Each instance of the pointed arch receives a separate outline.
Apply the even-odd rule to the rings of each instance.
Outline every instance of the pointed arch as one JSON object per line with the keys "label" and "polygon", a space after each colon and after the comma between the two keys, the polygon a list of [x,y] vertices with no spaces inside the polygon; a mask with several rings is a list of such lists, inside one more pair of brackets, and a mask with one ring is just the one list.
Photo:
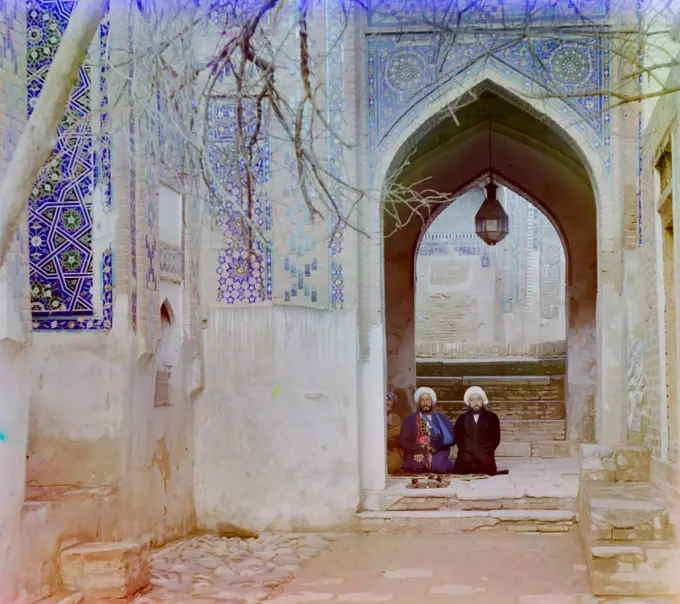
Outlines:
{"label": "pointed arch", "polygon": [[170,326],[174,325],[175,321],[175,314],[169,301],[166,297],[160,308],[160,317],[161,325],[168,324],[166,325]]}

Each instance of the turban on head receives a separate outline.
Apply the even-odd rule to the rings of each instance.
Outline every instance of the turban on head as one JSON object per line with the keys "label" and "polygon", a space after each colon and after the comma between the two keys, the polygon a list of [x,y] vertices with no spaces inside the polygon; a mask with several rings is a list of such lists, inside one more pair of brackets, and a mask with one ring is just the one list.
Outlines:
{"label": "turban on head", "polygon": [[484,390],[478,386],[474,386],[467,389],[464,395],[464,401],[466,406],[470,407],[470,397],[474,395],[479,395],[483,400],[484,407],[488,405],[488,399],[486,394]]}
{"label": "turban on head", "polygon": [[386,398],[394,403],[396,403],[398,402],[398,398],[397,396],[394,392],[390,391],[391,392],[387,392],[387,394]]}
{"label": "turban on head", "polygon": [[433,405],[437,403],[437,397],[433,389],[426,387],[421,387],[416,390],[414,397],[415,401],[417,406],[420,399],[424,394],[429,394],[432,399]]}

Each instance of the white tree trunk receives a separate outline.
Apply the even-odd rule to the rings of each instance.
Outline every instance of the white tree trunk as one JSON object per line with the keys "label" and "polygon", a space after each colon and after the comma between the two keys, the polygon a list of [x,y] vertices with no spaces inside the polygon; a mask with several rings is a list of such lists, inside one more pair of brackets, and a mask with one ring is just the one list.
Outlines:
{"label": "white tree trunk", "polygon": [[108,0],[80,0],[73,11],[66,30],[51,65],[39,98],[28,123],[21,136],[10,163],[0,182],[0,268],[3,264],[21,218],[25,213],[32,188],[40,171],[49,158],[56,145],[57,130],[64,112],[69,95],[77,79],[78,73],[99,24],[104,16]]}
{"label": "white tree trunk", "polygon": [[[40,171],[49,158],[56,144],[56,134],[70,94],[97,28],[105,13],[107,0],[80,0],[76,6],[53,61],[36,106],[14,152],[13,157],[0,183],[0,269],[4,264],[7,253],[21,219],[26,214],[30,193]],[[20,525],[25,486],[28,421],[28,387],[30,376],[26,370],[27,364],[26,350],[18,343],[6,339],[0,342],[0,381],[3,391],[0,397],[0,543],[0,604],[16,601],[20,572],[30,573],[31,569],[21,569]]]}

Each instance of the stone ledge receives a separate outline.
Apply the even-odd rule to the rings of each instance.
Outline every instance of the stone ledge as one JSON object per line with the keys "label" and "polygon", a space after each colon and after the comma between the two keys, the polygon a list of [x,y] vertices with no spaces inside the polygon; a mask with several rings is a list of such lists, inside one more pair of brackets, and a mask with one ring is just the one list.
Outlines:
{"label": "stone ledge", "polygon": [[60,556],[62,583],[67,590],[83,593],[87,598],[119,598],[130,597],[149,584],[151,578],[149,545],[132,542],[104,542],[84,544],[64,550]]}
{"label": "stone ledge", "polygon": [[426,532],[430,531],[438,533],[453,533],[474,530],[495,528],[516,532],[547,533],[566,533],[573,527],[576,519],[575,513],[568,510],[501,510],[475,511],[455,510],[446,511],[361,512],[357,515],[361,529],[368,532],[386,532],[390,530],[417,530]]}
{"label": "stone ledge", "polygon": [[671,523],[667,505],[659,490],[648,484],[612,484],[594,483],[586,486],[584,495],[587,499],[588,511],[590,522],[589,530],[593,538],[626,541],[640,540],[645,541],[666,541],[674,539],[674,530]]}
{"label": "stone ledge", "polygon": [[65,487],[28,487],[26,491],[21,520],[21,565],[22,569],[21,588],[30,593],[50,592],[57,588],[60,582],[58,563],[60,551],[66,547],[99,539],[114,541],[119,538],[116,527],[118,496],[117,489],[113,487],[104,487],[77,489]]}

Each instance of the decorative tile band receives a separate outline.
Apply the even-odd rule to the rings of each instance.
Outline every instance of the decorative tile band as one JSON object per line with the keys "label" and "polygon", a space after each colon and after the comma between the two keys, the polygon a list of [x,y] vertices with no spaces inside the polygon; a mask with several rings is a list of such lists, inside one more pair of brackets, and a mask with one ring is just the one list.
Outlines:
{"label": "decorative tile band", "polygon": [[[476,6],[472,3],[467,3],[470,10],[462,10],[466,3],[460,3],[462,23],[480,22],[498,24],[526,21],[528,9],[531,13],[531,22],[561,21],[586,23],[607,18],[609,11],[609,2],[605,0],[575,0],[567,2],[555,2],[555,0],[532,0],[531,4],[523,0],[487,0]],[[368,27],[392,29],[417,25],[426,20],[432,21],[436,19],[439,11],[450,10],[451,6],[449,2],[444,0],[429,2],[418,0],[368,0]]]}
{"label": "decorative tile band", "polygon": [[[85,330],[110,328],[112,304],[107,309],[104,295],[104,314],[98,319],[93,303],[93,291],[96,269],[92,251],[93,208],[92,201],[95,186],[103,185],[104,209],[110,208],[111,196],[109,123],[107,109],[108,40],[109,24],[105,21],[100,27],[94,57],[100,61],[98,73],[101,116],[98,124],[92,123],[92,65],[81,66],[76,84],[69,97],[62,122],[58,130],[55,150],[36,181],[29,202],[29,238],[31,301],[34,329]],[[43,86],[53,58],[66,28],[75,3],[69,0],[31,0],[27,6],[27,54],[28,118],[32,112]],[[112,284],[110,253],[101,278]],[[101,133],[99,144],[94,141],[93,124]]]}
{"label": "decorative tile band", "polygon": [[[347,24],[342,16],[344,3],[337,0],[327,0],[325,17],[326,29],[327,119],[330,130],[328,134],[328,171],[333,177],[329,188],[340,213],[344,208],[341,186],[336,179],[342,179],[344,175],[343,171],[344,161],[341,137],[344,121],[344,31]],[[329,235],[331,239],[329,249],[330,279],[330,308],[335,309],[342,309],[344,305],[344,277],[342,259],[344,236],[344,225],[339,223],[336,217],[329,212]]]}
{"label": "decorative tile band", "polygon": [[434,93],[439,97],[450,87],[458,85],[479,71],[482,59],[511,78],[522,78],[541,86],[547,93],[563,100],[566,109],[570,109],[582,119],[577,127],[602,156],[605,163],[609,163],[611,130],[610,103],[608,95],[570,96],[591,91],[605,91],[609,89],[610,75],[610,52],[595,38],[544,39],[535,41],[530,49],[527,42],[509,38],[505,44],[498,37],[462,39],[451,47],[444,64],[433,54],[432,34],[419,34],[369,36],[367,40],[367,72],[369,151],[373,162],[378,150],[393,140],[425,109],[425,105]]}
{"label": "decorative tile band", "polygon": [[[217,266],[218,284],[217,299],[231,305],[255,304],[271,301],[273,276],[271,240],[272,206],[263,186],[270,178],[271,164],[271,148],[268,136],[263,135],[256,148],[252,169],[257,181],[249,219],[257,233],[252,233],[252,241],[248,244],[248,234],[243,215],[246,209],[242,202],[239,180],[243,181],[246,175],[244,158],[237,167],[234,158],[234,137],[236,126],[236,106],[232,100],[214,100],[210,108],[208,131],[208,153],[211,166],[219,185],[213,182],[213,211],[226,242],[225,248],[220,252]],[[246,133],[252,136],[256,125],[255,103],[244,103]],[[261,132],[268,133],[268,126],[265,122]]]}
{"label": "decorative tile band", "polygon": [[113,321],[114,258],[112,246],[102,254],[101,271],[101,278],[102,289],[101,293],[102,305],[102,317],[80,318],[60,318],[38,319],[34,318],[32,325],[34,331],[58,331],[107,330],[111,329]]}

